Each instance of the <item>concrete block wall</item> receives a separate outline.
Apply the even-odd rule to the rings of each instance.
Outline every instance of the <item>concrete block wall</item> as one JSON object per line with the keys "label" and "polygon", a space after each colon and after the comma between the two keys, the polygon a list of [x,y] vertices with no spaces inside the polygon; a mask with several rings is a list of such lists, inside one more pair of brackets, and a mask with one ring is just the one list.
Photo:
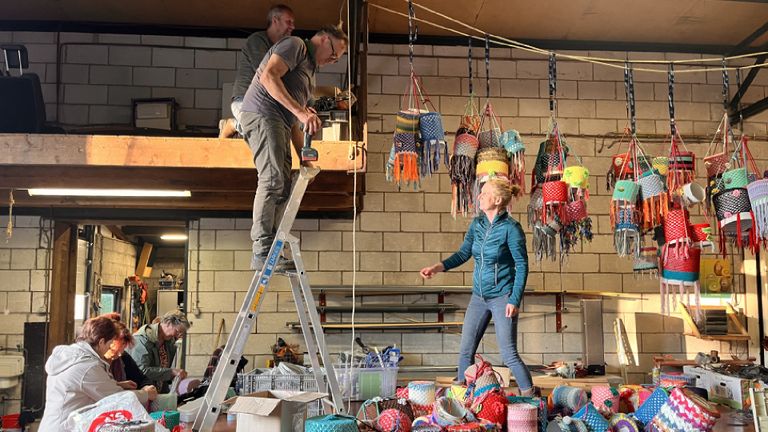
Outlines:
{"label": "concrete block wall", "polygon": [[[622,131],[626,122],[622,70],[560,60],[558,89],[560,126],[572,148],[592,173],[590,207],[595,239],[579,248],[562,263],[530,261],[529,291],[607,291],[627,295],[604,300],[604,341],[609,371],[619,371],[612,321],[619,316],[623,319],[638,366],[629,371],[632,382],[644,382],[655,354],[693,357],[699,351],[743,352],[746,348],[684,336],[684,324],[679,315],[661,316],[658,279],[634,278],[631,260],[618,258],[613,250],[608,213],[611,192],[605,189],[605,176],[612,155],[620,151],[616,144],[600,152],[601,144],[610,145],[613,140],[602,136]],[[472,264],[423,282],[417,270],[447,256],[459,246],[469,220],[450,216],[450,182],[446,170],[422,183],[420,190],[398,189],[384,180],[384,168],[391,144],[394,120],[407,79],[407,46],[372,45],[369,60],[369,166],[364,209],[357,222],[357,283],[379,285],[471,285]],[[205,219],[200,222],[200,251],[196,251],[197,224],[191,228],[190,287],[192,306],[198,298],[201,312],[191,332],[189,369],[195,374],[206,365],[214,333],[223,317],[229,330],[252,276],[247,267],[250,254],[249,219]],[[503,49],[493,49],[491,67],[492,102],[505,127],[520,130],[529,149],[528,167],[548,127],[546,60],[539,57]],[[564,332],[556,333],[555,296],[526,296],[521,314],[518,344],[527,363],[538,364],[582,356],[581,316],[577,296],[565,296]],[[300,238],[312,284],[352,284],[352,221],[298,220],[294,231]],[[419,46],[415,66],[443,119],[449,135],[456,129],[467,98],[466,52],[465,48]],[[714,74],[678,74],[676,92],[678,125],[683,136],[699,136],[687,142],[688,148],[703,157],[713,133],[723,112],[715,93],[719,86],[720,75]],[[460,336],[454,332],[439,333],[358,331],[367,342],[383,346],[397,342],[410,365],[454,365]],[[270,289],[245,356],[261,367],[270,356],[269,347],[279,335],[301,343],[301,335],[290,333],[284,322],[296,320],[291,295],[285,282],[278,277]],[[668,132],[666,76],[636,73],[638,133],[661,134]],[[751,148],[761,167],[768,161],[765,145],[768,116],[762,113],[745,123],[745,131],[758,136]],[[434,314],[357,314],[357,322],[435,320]],[[350,349],[350,332],[327,334],[328,347],[336,351]],[[499,363],[495,337],[491,332],[484,338],[479,351]],[[436,302],[436,295],[421,295],[415,287],[414,294],[394,298],[404,303]],[[768,81],[764,76],[748,92],[746,103],[763,98]],[[668,145],[664,139],[645,142],[646,152],[666,155]],[[484,92],[484,69],[477,51],[475,89]],[[515,205],[512,214],[526,226],[527,198]],[[685,58],[689,56],[659,53],[629,53],[632,58]],[[754,295],[740,295],[741,307],[754,318]],[[357,298],[358,304],[393,300],[393,296]],[[447,300],[465,307],[469,295],[452,295]],[[330,314],[329,321],[350,322],[350,314]],[[743,274],[741,258],[733,260],[735,272]],[[446,315],[446,320],[462,320],[463,312]],[[625,53],[589,53],[623,58]],[[748,350],[754,355],[758,351],[753,338]],[[744,287],[744,275],[737,274],[737,283]]]}
{"label": "concrete block wall", "polygon": [[[238,62],[239,51],[246,37],[229,39],[146,35],[129,35],[77,33],[57,33],[38,32],[0,32],[0,43],[17,43],[26,45],[29,53],[30,71],[40,76],[48,121],[60,123],[67,126],[104,125],[132,125],[132,99],[174,97],[178,104],[177,121],[180,129],[200,127],[205,128],[216,128],[221,117],[222,84],[233,82]],[[318,76],[317,85],[341,86],[347,63],[343,58],[338,64],[328,67]],[[57,80],[60,84],[58,94],[56,86]]]}
{"label": "concrete block wall", "polygon": [[[13,216],[13,236],[7,237],[4,231],[0,236],[0,347],[14,350],[23,345],[23,337],[24,323],[45,321],[48,302],[48,273],[50,263],[48,222],[44,221],[45,232],[41,232],[39,217]],[[12,388],[0,391],[1,406],[4,413],[18,412],[21,405],[21,384]],[[0,223],[5,228],[8,223],[8,215],[3,215],[0,219]]]}

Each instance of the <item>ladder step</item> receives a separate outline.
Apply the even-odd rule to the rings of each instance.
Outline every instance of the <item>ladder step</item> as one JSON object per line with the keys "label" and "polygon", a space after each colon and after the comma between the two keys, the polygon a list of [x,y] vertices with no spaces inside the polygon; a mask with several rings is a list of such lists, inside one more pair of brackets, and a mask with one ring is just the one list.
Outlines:
{"label": "ladder step", "polygon": [[[405,322],[401,323],[355,323],[355,329],[380,329],[385,330],[432,329],[440,329],[454,327],[461,327],[464,322]],[[351,323],[323,323],[322,328],[326,330],[344,330],[353,328]],[[301,329],[300,323],[296,322],[287,322],[285,325],[292,329]]]}
{"label": "ladder step", "polygon": [[[461,309],[458,305],[446,303],[422,304],[382,303],[368,304],[355,307],[355,312],[426,312],[453,311]],[[352,306],[346,305],[341,306],[318,306],[318,311],[327,313],[332,312],[352,312]]]}

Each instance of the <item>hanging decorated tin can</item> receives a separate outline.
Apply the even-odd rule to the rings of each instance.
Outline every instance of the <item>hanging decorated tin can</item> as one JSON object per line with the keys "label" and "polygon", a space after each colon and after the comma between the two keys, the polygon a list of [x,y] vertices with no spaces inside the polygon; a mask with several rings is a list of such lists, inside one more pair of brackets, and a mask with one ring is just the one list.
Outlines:
{"label": "hanging decorated tin can", "polygon": [[399,186],[403,184],[412,185],[416,188],[419,184],[419,152],[417,146],[419,126],[419,111],[407,110],[405,111],[399,111],[396,118],[396,126],[393,141],[393,147],[391,153],[391,164],[388,164],[387,179],[394,182]]}
{"label": "hanging decorated tin can", "polygon": [[510,183],[520,187],[521,193],[524,189],[525,177],[525,148],[519,133],[514,130],[506,130],[501,137],[501,145],[506,150],[509,160],[509,175]]}
{"label": "hanging decorated tin can", "polygon": [[713,196],[713,202],[720,230],[719,229],[720,242],[719,247],[722,254],[724,255],[726,251],[725,244],[727,238],[734,239],[738,247],[748,246],[754,248],[756,244],[755,230],[753,230],[753,218],[751,205],[747,189],[743,188],[735,188],[737,189],[724,190]]}
{"label": "hanging decorated tin can", "polygon": [[421,173],[422,177],[430,176],[434,173],[438,171],[441,162],[448,167],[448,152],[446,139],[441,116],[438,112],[431,111],[420,114],[419,121],[420,137],[423,144],[422,152]]}
{"label": "hanging decorated tin can", "polygon": [[640,247],[640,253],[633,260],[633,271],[635,275],[643,275],[647,274],[652,276],[657,277],[659,272],[659,263],[658,248],[654,246],[650,247]]}
{"label": "hanging decorated tin can", "polygon": [[[700,314],[700,287],[699,283],[700,249],[691,248],[687,257],[681,255],[675,256],[671,254],[667,255],[666,259],[662,264],[662,277],[660,278],[661,312],[664,314],[670,314],[676,307],[679,302],[683,302],[689,305],[695,304],[696,308],[696,314]],[[690,296],[694,295],[694,301],[691,302]],[[689,288],[693,291],[689,293]]]}
{"label": "hanging decorated tin can", "polygon": [[640,195],[642,203],[643,227],[649,229],[662,224],[662,220],[668,211],[669,203],[664,180],[661,175],[650,172],[636,180],[640,189]]}
{"label": "hanging decorated tin can", "polygon": [[449,175],[452,186],[452,203],[451,210],[454,217],[458,214],[466,216],[474,201],[474,197],[473,193],[476,174],[475,159],[479,145],[477,137],[469,133],[463,133],[457,135],[454,142],[453,153],[450,160]]}
{"label": "hanging decorated tin can", "polygon": [[754,218],[755,232],[758,241],[763,241],[768,239],[768,179],[759,179],[747,185],[747,189]]}
{"label": "hanging decorated tin can", "polygon": [[566,220],[565,207],[568,201],[568,184],[563,181],[548,181],[541,185],[543,202],[544,206],[542,213],[542,220],[545,222],[550,219],[557,218],[562,223]]}

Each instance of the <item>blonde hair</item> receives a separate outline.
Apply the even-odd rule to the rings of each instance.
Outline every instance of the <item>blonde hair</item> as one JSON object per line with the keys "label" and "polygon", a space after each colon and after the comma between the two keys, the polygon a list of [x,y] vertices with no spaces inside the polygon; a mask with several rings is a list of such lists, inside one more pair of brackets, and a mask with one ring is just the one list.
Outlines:
{"label": "blonde hair", "polygon": [[487,181],[494,190],[495,197],[501,198],[501,202],[499,206],[506,209],[509,205],[513,196],[518,196],[520,189],[518,185],[511,185],[505,178],[493,178]]}

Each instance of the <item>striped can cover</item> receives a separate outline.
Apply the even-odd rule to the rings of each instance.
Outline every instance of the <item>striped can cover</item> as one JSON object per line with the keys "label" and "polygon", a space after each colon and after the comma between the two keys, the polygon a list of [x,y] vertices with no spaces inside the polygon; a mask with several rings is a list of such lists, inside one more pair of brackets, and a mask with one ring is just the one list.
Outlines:
{"label": "striped can cover", "polygon": [[657,430],[665,432],[691,431],[692,432],[706,432],[711,431],[720,415],[716,407],[693,393],[681,388],[675,388],[670,395],[668,400],[661,408],[652,421],[653,427]]}
{"label": "striped can cover", "polygon": [[493,128],[481,131],[480,131],[478,135],[478,139],[480,144],[480,148],[497,147],[501,147],[501,140],[502,134],[500,128]]}
{"label": "striped can cover", "polygon": [[617,389],[609,386],[595,386],[591,388],[591,401],[599,412],[609,414],[618,412],[619,404],[619,393]]}
{"label": "striped can cover", "polygon": [[507,432],[538,432],[538,410],[535,406],[525,403],[514,403],[507,406]]}
{"label": "striped can cover", "polygon": [[396,118],[396,126],[395,133],[403,133],[410,134],[414,135],[419,132],[419,125],[420,113],[417,111],[398,111]]}
{"label": "striped can cover", "polygon": [[339,415],[324,415],[308,418],[305,422],[304,428],[305,432],[358,432],[357,422],[354,417]]}
{"label": "striped can cover", "polygon": [[759,179],[747,185],[747,189],[754,217],[754,222],[757,228],[756,233],[758,239],[764,239],[768,238],[768,179]]}
{"label": "striped can cover", "polygon": [[639,432],[640,430],[635,420],[634,420],[629,416],[625,414],[621,413],[616,414],[612,415],[609,421],[610,429],[611,432]]}
{"label": "striped can cover", "polygon": [[598,411],[591,402],[580,409],[574,416],[586,424],[587,427],[590,432],[605,432],[609,427],[608,421]]}
{"label": "striped can cover", "polygon": [[433,412],[434,408],[433,404],[428,404],[424,405],[418,404],[411,402],[411,406],[415,417],[431,416]]}
{"label": "striped can cover", "polygon": [[684,171],[688,171],[695,172],[695,154],[692,152],[683,151],[679,151],[675,157],[669,161],[669,169],[672,170]]}
{"label": "striped can cover", "polygon": [[644,424],[649,423],[658,412],[668,399],[668,394],[662,387],[658,387],[635,412],[635,417]]}

